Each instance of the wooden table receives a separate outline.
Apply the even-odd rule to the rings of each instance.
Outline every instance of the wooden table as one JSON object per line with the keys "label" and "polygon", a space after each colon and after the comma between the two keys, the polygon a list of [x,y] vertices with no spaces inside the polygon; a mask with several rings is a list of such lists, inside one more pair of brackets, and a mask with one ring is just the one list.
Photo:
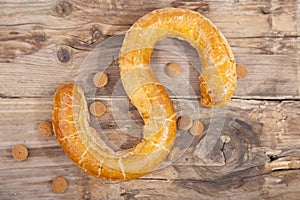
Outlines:
{"label": "wooden table", "polygon": [[[64,0],[60,1],[41,0],[35,1],[2,1],[0,3],[0,147],[0,199],[166,199],[300,199],[300,193],[300,67],[299,63],[300,43],[299,35],[300,23],[300,1],[295,0],[283,1],[277,0],[256,1],[252,0],[246,1],[232,0],[196,2],[192,1],[122,1],[101,0],[97,1]],[[111,37],[125,31],[140,17],[152,10],[165,7],[179,7],[197,11],[211,19],[227,38],[232,48],[237,62],[246,65],[250,74],[244,79],[240,79],[234,96],[227,108],[226,122],[220,138],[210,154],[203,160],[197,159],[193,153],[202,137],[195,137],[193,142],[181,157],[170,166],[138,179],[124,182],[111,182],[89,176],[75,166],[64,153],[53,136],[49,137],[41,136],[37,130],[37,124],[42,121],[51,119],[51,111],[52,97],[57,86],[61,83],[72,81],[76,78],[78,70],[91,51],[99,44]],[[112,119],[110,103],[112,88],[119,77],[117,66],[111,65],[108,71],[110,81],[107,87],[98,91],[97,98],[105,103],[108,108],[107,114],[100,120],[103,131],[111,134],[111,140],[118,142],[120,131]],[[195,90],[195,95],[178,98],[171,95],[174,102],[183,100],[189,103],[198,102],[199,95],[198,74],[192,72],[188,79]],[[65,194],[54,194],[51,189],[51,180],[57,176],[64,176],[70,184]],[[20,162],[14,160],[11,154],[12,147],[21,143],[29,148],[29,156],[27,160]],[[137,140],[127,137],[125,147],[131,146]],[[131,108],[133,113],[132,120],[141,122],[137,113]],[[203,122],[207,130],[209,120],[204,117]]]}

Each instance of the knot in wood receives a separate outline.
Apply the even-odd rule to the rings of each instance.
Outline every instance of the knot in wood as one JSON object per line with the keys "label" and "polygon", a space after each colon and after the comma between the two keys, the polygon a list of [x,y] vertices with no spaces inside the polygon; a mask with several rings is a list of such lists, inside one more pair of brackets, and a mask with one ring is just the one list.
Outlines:
{"label": "knot in wood", "polygon": [[95,41],[99,39],[100,39],[100,38],[102,35],[101,31],[95,26],[92,26],[91,30],[90,28],[90,35],[91,35],[93,40]]}
{"label": "knot in wood", "polygon": [[82,198],[84,200],[90,200],[91,198],[91,193],[88,191],[87,191],[83,193]]}
{"label": "knot in wood", "polygon": [[38,42],[38,44],[43,42],[46,41],[46,36],[44,32],[34,32],[33,34],[32,32],[32,37],[37,44]]}
{"label": "knot in wood", "polygon": [[259,13],[264,14],[262,15],[267,15],[271,14],[271,7],[259,7]]}
{"label": "knot in wood", "polygon": [[57,52],[57,57],[60,62],[65,63],[69,62],[70,58],[71,58],[70,54],[67,48],[61,47],[63,48],[60,48]]}
{"label": "knot in wood", "polygon": [[63,17],[67,16],[68,15],[72,12],[72,4],[70,2],[66,1],[61,1],[59,2],[58,2],[55,8],[55,10],[58,15],[58,16]]}

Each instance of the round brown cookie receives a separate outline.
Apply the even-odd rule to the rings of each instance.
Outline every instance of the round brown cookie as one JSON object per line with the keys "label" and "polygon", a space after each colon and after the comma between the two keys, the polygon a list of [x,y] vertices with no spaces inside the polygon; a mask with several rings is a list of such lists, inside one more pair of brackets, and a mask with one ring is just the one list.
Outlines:
{"label": "round brown cookie", "polygon": [[183,116],[178,119],[178,123],[177,124],[179,129],[184,130],[188,130],[192,127],[193,123],[192,119],[190,117],[186,116]]}
{"label": "round brown cookie", "polygon": [[237,78],[241,79],[246,77],[248,74],[248,70],[246,66],[241,64],[237,64],[236,66]]}
{"label": "round brown cookie", "polygon": [[52,189],[54,193],[60,194],[65,192],[67,188],[68,184],[66,179],[60,176],[56,177],[56,178],[52,180]]}
{"label": "round brown cookie", "polygon": [[171,151],[168,156],[169,161],[174,161],[178,156],[180,152],[180,148],[176,146],[171,150]]}
{"label": "round brown cookie", "polygon": [[166,67],[166,71],[167,75],[173,78],[175,78],[179,76],[181,74],[182,70],[182,69],[178,63],[171,62],[167,64]]}
{"label": "round brown cookie", "polygon": [[90,113],[93,115],[98,117],[103,115],[106,111],[106,109],[105,105],[101,102],[97,101],[98,102],[93,102],[90,106]]}
{"label": "round brown cookie", "polygon": [[108,77],[106,73],[102,72],[99,72],[95,74],[93,78],[93,82],[94,84],[97,88],[101,88],[105,86],[108,82]]}
{"label": "round brown cookie", "polygon": [[42,121],[44,122],[40,122],[38,125],[38,130],[40,134],[45,136],[49,136],[53,135],[53,131],[52,124],[48,121]]}
{"label": "round brown cookie", "polygon": [[12,154],[15,160],[20,161],[26,160],[28,156],[28,150],[25,146],[21,145],[16,145],[12,150]]}
{"label": "round brown cookie", "polygon": [[189,131],[192,135],[197,136],[201,135],[202,131],[203,133],[204,127],[201,121],[197,120],[196,119],[193,123],[193,124]]}

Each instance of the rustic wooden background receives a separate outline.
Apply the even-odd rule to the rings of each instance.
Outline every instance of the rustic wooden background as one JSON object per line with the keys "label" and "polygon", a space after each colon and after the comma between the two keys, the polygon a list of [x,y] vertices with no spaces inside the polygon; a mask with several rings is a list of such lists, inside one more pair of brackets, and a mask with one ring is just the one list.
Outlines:
{"label": "rustic wooden background", "polygon": [[[10,1],[0,0],[0,164],[0,199],[161,199],[300,199],[300,67],[299,63],[300,43],[299,35],[300,21],[300,0],[271,0],[257,1],[253,0],[183,1],[174,1],[162,0],[158,1],[112,0],[64,0]],[[193,154],[197,144],[201,138],[195,138],[190,148],[171,166],[135,180],[122,182],[109,182],[89,176],[75,166],[65,155],[53,136],[48,138],[38,134],[36,127],[39,122],[51,119],[51,111],[52,97],[56,87],[61,83],[75,80],[80,65],[94,47],[111,36],[124,32],[140,17],[152,10],[164,7],[179,7],[197,11],[210,18],[225,35],[233,49],[237,62],[245,64],[249,70],[249,75],[244,79],[238,80],[238,86],[234,96],[227,109],[226,123],[222,134],[231,141],[220,140],[205,161],[197,160]],[[108,105],[108,112],[102,120],[104,131],[112,134],[112,140],[120,135],[111,118],[109,102],[112,82],[107,87],[99,91],[99,98]],[[56,195],[51,190],[51,180],[57,176],[63,176],[68,180],[69,186],[65,194]],[[19,144],[27,145],[30,154],[26,161],[18,162],[13,159],[11,152],[13,146]],[[116,80],[119,76],[117,69],[111,65],[110,80]],[[195,96],[184,97],[186,102],[198,102],[199,91]],[[193,88],[198,89],[197,76],[190,76]],[[128,138],[125,147],[132,144],[136,140]],[[140,123],[138,115],[133,111],[133,119]],[[208,122],[203,119],[206,127]]]}

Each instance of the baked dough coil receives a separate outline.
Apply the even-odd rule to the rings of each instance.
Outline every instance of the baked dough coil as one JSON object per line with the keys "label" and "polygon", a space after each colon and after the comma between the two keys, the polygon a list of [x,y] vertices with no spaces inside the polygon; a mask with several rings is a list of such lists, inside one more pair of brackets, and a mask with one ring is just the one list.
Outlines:
{"label": "baked dough coil", "polygon": [[235,61],[229,45],[218,29],[207,19],[198,13],[188,10],[169,8],[152,11],[138,20],[126,33],[119,57],[120,72],[123,85],[131,102],[137,109],[144,120],[143,137],[135,146],[130,149],[116,152],[105,143],[93,127],[89,123],[89,114],[86,100],[82,89],[72,83],[60,85],[55,92],[52,112],[52,121],[56,138],[66,153],[77,165],[88,173],[94,176],[112,180],[125,180],[140,177],[155,170],[166,158],[173,146],[176,135],[176,116],[171,102],[163,86],[159,83],[150,66],[150,60],[154,45],[158,40],[168,37],[174,37],[185,40],[198,50],[202,65],[202,75],[200,76],[201,102],[207,106],[223,107],[228,103],[234,91],[236,83]]}

